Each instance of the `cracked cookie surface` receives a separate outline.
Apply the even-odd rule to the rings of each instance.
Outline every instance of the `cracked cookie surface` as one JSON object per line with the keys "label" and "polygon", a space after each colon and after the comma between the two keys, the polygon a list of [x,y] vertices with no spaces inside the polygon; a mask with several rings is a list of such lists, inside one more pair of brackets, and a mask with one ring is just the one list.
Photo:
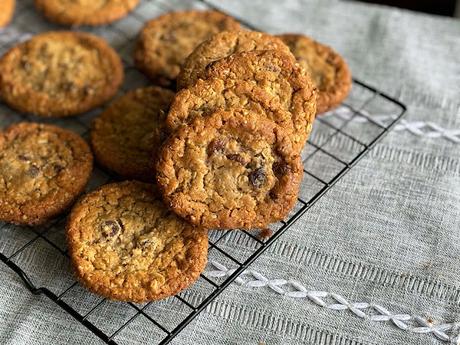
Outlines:
{"label": "cracked cookie surface", "polygon": [[247,52],[237,53],[208,65],[204,73],[205,78],[213,78],[243,80],[254,84],[266,92],[273,101],[278,103],[281,108],[290,114],[291,125],[294,129],[292,138],[293,142],[300,150],[304,145],[311,131],[316,112],[316,102],[317,92],[310,78],[303,69],[298,66],[290,53],[273,50],[257,50]]}
{"label": "cracked cookie surface", "polygon": [[106,24],[122,18],[137,6],[140,0],[35,0],[35,7],[41,12],[51,21],[59,24],[68,25],[91,25],[93,26]]}
{"label": "cracked cookie surface", "polygon": [[111,98],[117,91],[123,79],[123,67],[120,59],[113,49],[102,39],[88,33],[63,32],[49,32],[37,35],[31,39],[14,47],[4,55],[0,61],[0,90],[3,100],[18,111],[49,117],[59,117],[75,115],[89,110],[102,104]]}
{"label": "cracked cookie surface", "polygon": [[155,82],[163,86],[171,86],[173,85],[182,65],[186,58],[198,44],[207,39],[212,35],[225,30],[236,30],[240,28],[240,24],[236,20],[231,17],[216,11],[202,11],[190,10],[192,11],[173,12],[160,16],[148,22],[142,30],[134,53],[134,59],[137,67],[145,73]]}
{"label": "cracked cookie surface", "polygon": [[277,50],[285,52],[287,54],[291,54],[289,48],[278,38],[265,33],[253,31],[242,31],[229,31],[218,33],[202,43],[189,55],[183,65],[177,81],[178,89],[185,88],[194,84],[199,78],[203,78],[207,66],[215,61],[225,58],[233,54],[238,53],[256,50]]}
{"label": "cracked cookie surface", "polygon": [[206,117],[211,115],[218,110],[230,110],[234,108],[239,108],[253,111],[262,116],[272,120],[285,129],[290,130],[292,126],[291,116],[289,112],[283,110],[277,102],[273,102],[273,98],[263,90],[253,83],[242,80],[211,78],[206,80],[198,80],[196,84],[186,89],[183,89],[177,93],[172,103],[166,119],[166,122],[170,130],[175,130],[181,126],[191,123],[195,118]]}
{"label": "cracked cookie surface", "polygon": [[3,0],[0,4],[0,28],[5,27],[11,20],[13,16],[15,7],[15,0]]}
{"label": "cracked cookie surface", "polygon": [[167,130],[165,120],[169,106],[174,96],[172,91],[158,87],[141,88],[127,93],[116,100],[98,117],[94,120],[91,132],[91,142],[96,158],[102,165],[123,177],[141,180],[148,182],[153,182],[155,178],[154,165],[158,149],[167,136]]}
{"label": "cracked cookie surface", "polygon": [[289,135],[280,127],[270,120],[248,111],[235,109],[227,111],[219,111],[211,116],[197,119],[190,125],[181,127],[168,138],[160,152],[157,167],[157,181],[165,200],[174,212],[194,224],[210,228],[230,229],[235,228],[253,229],[265,227],[269,224],[285,218],[297,200],[297,196],[303,172],[299,152],[293,148]]}
{"label": "cracked cookie surface", "polygon": [[318,89],[317,113],[322,113],[332,109],[337,106],[348,96],[352,84],[350,71],[344,59],[336,52],[331,48],[316,41],[306,36],[298,34],[285,34],[279,36],[290,48],[300,65],[306,69],[310,74]]}
{"label": "cracked cookie surface", "polygon": [[68,208],[76,198],[83,190],[89,179],[92,169],[93,158],[89,148],[85,141],[75,133],[55,126],[30,123],[20,123],[11,126],[0,134],[0,220],[17,224],[36,225],[44,223]]}
{"label": "cracked cookie surface", "polygon": [[112,299],[139,302],[162,299],[177,293],[195,281],[206,265],[208,241],[207,232],[203,229],[190,225],[165,207],[154,185],[132,181],[127,181],[103,186],[82,198],[72,210],[67,227],[67,236],[71,260],[78,278],[89,290]]}

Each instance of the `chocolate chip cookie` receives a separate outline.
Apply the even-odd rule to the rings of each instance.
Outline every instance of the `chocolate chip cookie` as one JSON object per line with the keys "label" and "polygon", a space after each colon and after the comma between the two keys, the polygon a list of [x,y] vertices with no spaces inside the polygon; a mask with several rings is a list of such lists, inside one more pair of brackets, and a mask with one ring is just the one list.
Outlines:
{"label": "chocolate chip cookie", "polygon": [[140,35],[134,55],[136,66],[149,76],[155,82],[164,86],[172,86],[186,57],[190,54],[197,45],[214,34],[226,30],[236,30],[240,28],[239,23],[233,18],[216,11],[202,11],[190,10],[192,11],[174,12],[163,15],[148,22],[144,27]]}
{"label": "chocolate chip cookie", "polygon": [[346,98],[350,91],[352,83],[350,70],[344,59],[336,52],[331,48],[301,34],[285,34],[279,36],[290,48],[297,60],[311,75],[318,89],[317,113],[323,113],[337,106]]}
{"label": "chocolate chip cookie", "polygon": [[35,7],[41,12],[52,22],[65,25],[89,25],[93,26],[106,24],[122,18],[137,6],[140,0],[51,0],[35,0]]}
{"label": "chocolate chip cookie", "polygon": [[82,198],[72,210],[67,227],[69,254],[77,276],[83,285],[92,291],[111,299],[138,302],[161,299],[176,294],[194,282],[205,267],[207,259],[208,238],[205,230],[191,225],[180,218],[164,206],[154,185],[132,181],[127,181],[103,186]]}
{"label": "chocolate chip cookie", "polygon": [[46,222],[68,208],[83,190],[91,174],[93,160],[91,152],[85,141],[75,133],[55,126],[24,122],[10,126],[0,136],[0,220],[17,224],[32,225],[38,225]]}
{"label": "chocolate chip cookie", "polygon": [[4,27],[10,22],[12,17],[14,13],[15,5],[15,0],[2,0],[0,4],[0,28]]}
{"label": "chocolate chip cookie", "polygon": [[184,88],[192,85],[200,78],[202,78],[206,68],[210,63],[229,56],[232,54],[256,50],[278,50],[290,54],[289,48],[278,38],[265,33],[250,31],[228,31],[217,34],[200,44],[186,59],[177,80],[178,89]]}
{"label": "chocolate chip cookie", "polygon": [[298,66],[290,53],[273,50],[257,50],[241,53],[237,53],[208,65],[203,74],[205,78],[213,78],[243,80],[253,83],[268,93],[273,101],[279,103],[280,107],[291,114],[291,123],[294,128],[292,139],[296,146],[303,147],[311,131],[316,112],[316,102],[317,92],[310,78],[302,68]]}
{"label": "chocolate chip cookie", "polygon": [[154,165],[157,150],[167,135],[165,119],[169,106],[174,96],[172,91],[155,86],[130,91],[115,101],[94,121],[91,133],[91,142],[96,158],[102,165],[123,177],[154,182]]}
{"label": "chocolate chip cookie", "polygon": [[123,67],[120,59],[113,49],[102,39],[88,33],[59,31],[43,33],[35,36],[31,39],[14,47],[4,55],[0,61],[0,92],[4,101],[13,108],[20,111],[47,117],[61,117],[75,115],[89,110],[102,104],[111,98],[117,91],[123,79]]}
{"label": "chocolate chip cookie", "polygon": [[173,211],[193,224],[209,228],[229,229],[236,228],[252,229],[265,227],[271,223],[285,218],[296,202],[303,171],[299,153],[293,146],[288,133],[272,121],[245,110],[234,109],[226,111],[219,111],[208,117],[198,118],[190,125],[181,127],[167,139],[160,152],[157,167],[157,181],[165,200]]}

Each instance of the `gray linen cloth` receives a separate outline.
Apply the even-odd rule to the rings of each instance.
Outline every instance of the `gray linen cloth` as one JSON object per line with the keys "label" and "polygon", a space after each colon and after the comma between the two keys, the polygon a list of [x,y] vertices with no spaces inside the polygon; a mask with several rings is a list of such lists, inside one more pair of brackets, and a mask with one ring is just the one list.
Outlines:
{"label": "gray linen cloth", "polygon": [[[249,268],[250,272],[223,293],[174,340],[174,344],[314,344],[457,344],[460,319],[459,239],[460,233],[460,21],[347,1],[253,0],[214,2],[219,6],[268,32],[303,32],[336,48],[348,61],[354,76],[402,100],[409,107],[404,122],[393,131],[322,199]],[[102,344],[100,340],[45,297],[32,295],[8,267],[0,264],[0,344]],[[50,246],[40,241],[14,260],[29,273],[37,285],[60,291],[72,282],[67,261]],[[31,1],[19,0],[16,18],[8,30],[0,33],[0,41],[16,40],[19,33],[29,33],[54,28],[31,11]],[[143,1],[135,14],[117,23],[124,29],[135,33],[142,24],[134,16],[153,17],[165,10],[195,6],[187,1]],[[89,319],[108,333],[117,329],[121,320],[128,320],[135,310],[125,304],[107,303]],[[146,317],[137,319],[114,339],[120,344],[155,344],[157,333],[150,330]],[[0,250],[10,254],[33,237],[32,233],[8,226],[1,229]],[[149,307],[148,314],[171,324],[187,314],[185,310],[174,311],[166,303]],[[89,310],[98,298],[78,288],[65,300],[82,312]],[[108,41],[128,56],[132,46],[123,39],[106,33]],[[7,107],[1,106],[1,126],[19,120]],[[62,223],[48,234],[63,245]],[[84,129],[74,120],[56,122],[83,133]],[[132,86],[140,82],[140,76],[127,74]],[[234,268],[231,262],[213,258],[229,269]],[[208,268],[214,272],[226,272],[222,266]],[[342,143],[337,140],[330,144],[340,150]],[[105,178],[102,174],[95,177],[101,184]],[[96,33],[106,34],[104,29],[95,29]]]}

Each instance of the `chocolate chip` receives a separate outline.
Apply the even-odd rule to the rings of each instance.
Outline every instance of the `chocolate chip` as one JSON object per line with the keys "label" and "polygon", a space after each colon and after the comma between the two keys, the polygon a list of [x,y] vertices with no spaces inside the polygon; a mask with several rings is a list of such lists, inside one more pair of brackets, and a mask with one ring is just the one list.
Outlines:
{"label": "chocolate chip", "polygon": [[252,185],[256,188],[260,188],[264,183],[266,179],[266,177],[265,172],[263,167],[260,167],[253,171],[249,174],[249,179]]}
{"label": "chocolate chip", "polygon": [[27,172],[27,175],[34,178],[38,176],[40,171],[38,167],[34,165],[32,165]]}
{"label": "chocolate chip", "polygon": [[101,227],[102,235],[105,237],[112,237],[116,235],[122,230],[122,226],[119,222],[118,220],[107,220],[102,223]]}
{"label": "chocolate chip", "polygon": [[245,162],[244,158],[239,154],[227,154],[226,157],[230,160],[235,161],[241,164],[244,164]]}
{"label": "chocolate chip", "polygon": [[208,144],[207,151],[208,155],[210,156],[217,152],[223,152],[226,142],[222,139],[214,139]]}
{"label": "chocolate chip", "polygon": [[283,162],[278,161],[273,164],[272,169],[274,173],[277,177],[281,177],[285,175],[290,171],[290,167],[289,166],[286,162],[282,161]]}

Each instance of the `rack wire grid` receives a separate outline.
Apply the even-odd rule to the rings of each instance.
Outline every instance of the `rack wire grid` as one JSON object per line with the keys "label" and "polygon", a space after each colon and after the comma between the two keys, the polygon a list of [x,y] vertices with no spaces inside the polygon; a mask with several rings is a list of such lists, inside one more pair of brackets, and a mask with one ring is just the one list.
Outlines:
{"label": "rack wire grid", "polygon": [[[286,220],[271,226],[271,234],[267,237],[260,237],[255,232],[241,231],[211,231],[209,237],[209,261],[216,261],[235,268],[232,276],[219,278],[207,277],[205,271],[196,283],[179,294],[162,301],[140,304],[114,302],[95,295],[85,290],[74,280],[69,266],[64,230],[66,215],[61,216],[45,226],[36,228],[0,223],[0,260],[16,272],[32,293],[45,295],[106,343],[115,344],[131,343],[137,338],[150,344],[167,344],[254,261],[304,214],[380,140],[401,117],[407,109],[403,104],[363,82],[354,79],[351,94],[339,108],[316,119],[313,132],[302,155],[305,172],[297,204]],[[122,20],[102,28],[79,28],[104,37],[121,54],[125,67],[126,79],[121,92],[148,84],[148,80],[134,68],[130,57],[135,39],[140,29],[146,21],[167,11],[190,8],[208,9],[214,7],[205,1],[190,1],[143,0],[135,11]],[[1,55],[12,46],[36,33],[61,28],[47,22],[34,10],[31,0],[18,0],[16,15],[9,29],[0,32]],[[0,103],[0,126],[4,127],[12,123],[22,121],[37,121],[53,123],[75,131],[87,139],[91,121],[101,110],[96,110],[75,118],[49,120],[17,113]],[[86,191],[89,191],[116,178],[96,167]],[[148,332],[139,332],[139,327],[148,328]],[[240,21],[253,30],[253,25]]]}

